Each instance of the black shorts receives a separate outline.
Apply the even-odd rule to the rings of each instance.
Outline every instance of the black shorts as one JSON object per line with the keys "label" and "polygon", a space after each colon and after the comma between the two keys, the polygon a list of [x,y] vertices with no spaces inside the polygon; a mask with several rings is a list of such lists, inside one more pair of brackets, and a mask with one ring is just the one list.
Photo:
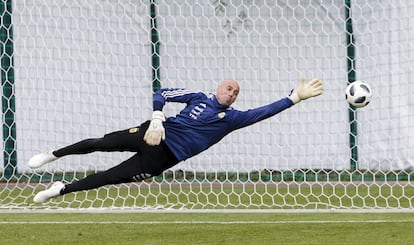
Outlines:
{"label": "black shorts", "polygon": [[153,176],[159,175],[165,170],[177,164],[178,161],[163,140],[158,146],[150,146],[143,140],[145,133],[148,128],[150,121],[147,121],[139,126],[120,131],[113,132],[105,135],[103,139],[108,148],[102,151],[124,151],[137,152],[129,159],[120,164],[121,165],[131,161],[134,164],[127,164],[134,166],[130,168],[132,175],[140,173],[147,173]]}

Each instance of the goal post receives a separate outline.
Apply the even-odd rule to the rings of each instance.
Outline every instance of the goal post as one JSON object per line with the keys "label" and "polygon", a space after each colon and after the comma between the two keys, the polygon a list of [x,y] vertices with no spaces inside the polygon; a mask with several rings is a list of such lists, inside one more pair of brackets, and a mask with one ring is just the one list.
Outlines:
{"label": "goal post", "polygon": [[13,41],[13,31],[11,18],[12,12],[12,0],[3,1],[0,8],[0,12],[2,17],[2,25],[0,28],[0,33],[2,46],[1,47],[1,57],[2,101],[2,122],[4,150],[3,151],[3,165],[4,163],[3,177],[7,180],[14,178],[17,173],[17,162],[16,139],[16,133],[15,114],[16,110],[15,105],[15,95],[14,93],[15,89],[14,78],[13,55],[14,48]]}
{"label": "goal post", "polygon": [[[345,13],[346,39],[347,75],[348,84],[356,81],[356,74],[355,47],[353,29],[353,25],[351,11],[351,0],[346,0],[344,9]],[[354,172],[357,168],[358,159],[358,155],[357,134],[358,136],[356,117],[357,111],[349,104],[348,114],[350,127],[349,140],[351,154],[350,163],[350,169]]]}
{"label": "goal post", "polygon": [[159,34],[157,26],[157,12],[155,0],[151,0],[150,3],[150,12],[151,36],[151,40],[152,72],[152,77],[153,81],[152,86],[154,92],[155,92],[161,88],[160,67],[160,47]]}
{"label": "goal post", "polygon": [[[414,124],[412,72],[414,4],[410,2],[378,1],[288,1],[254,0],[164,1],[153,0],[91,1],[69,0],[13,1],[2,2],[1,50],[3,97],[3,164],[0,168],[0,210],[139,210],[207,211],[262,210],[268,211],[299,210],[409,210],[413,209]],[[70,182],[114,166],[129,157],[132,153],[122,152],[67,156],[34,171],[26,165],[30,157],[42,151],[59,148],[86,138],[101,137],[106,133],[135,126],[151,117],[153,92],[162,87],[177,87],[212,92],[223,79],[236,79],[241,85],[240,95],[233,107],[244,110],[268,104],[287,95],[298,83],[301,76],[324,80],[324,95],[300,103],[274,117],[234,132],[206,151],[177,165],[161,174],[143,182],[106,186],[93,190],[71,193],[42,204],[33,203],[34,195],[56,181]],[[346,85],[357,78],[369,82],[373,91],[373,99],[367,107],[355,110],[349,107],[344,98]],[[168,103],[164,110],[167,116],[173,116],[182,108],[182,104]]]}

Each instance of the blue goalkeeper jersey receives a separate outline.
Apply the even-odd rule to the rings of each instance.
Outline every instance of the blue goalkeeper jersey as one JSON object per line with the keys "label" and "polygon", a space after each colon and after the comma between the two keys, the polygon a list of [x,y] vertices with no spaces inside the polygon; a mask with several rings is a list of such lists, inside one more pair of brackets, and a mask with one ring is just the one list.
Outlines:
{"label": "blue goalkeeper jersey", "polygon": [[193,91],[182,89],[165,88],[157,91],[154,95],[153,105],[155,110],[163,111],[162,110],[166,102],[175,102],[186,103],[186,107],[178,114],[174,117],[168,117],[164,123],[166,137],[165,143],[178,160],[181,161],[196,155],[212,146],[232,131],[251,125],[257,122],[270,117],[292,106],[293,102],[287,97],[267,105],[245,111],[240,111],[227,106],[222,106],[217,100],[214,94],[209,94],[199,91]]}

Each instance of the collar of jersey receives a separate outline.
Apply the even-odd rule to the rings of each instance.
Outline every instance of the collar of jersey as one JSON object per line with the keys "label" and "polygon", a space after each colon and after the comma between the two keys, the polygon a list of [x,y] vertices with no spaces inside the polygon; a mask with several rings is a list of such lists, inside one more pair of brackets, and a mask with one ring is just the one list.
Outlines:
{"label": "collar of jersey", "polygon": [[214,97],[213,95],[212,100],[213,102],[215,107],[222,109],[226,109],[230,107],[229,106],[221,105],[218,101],[215,95]]}

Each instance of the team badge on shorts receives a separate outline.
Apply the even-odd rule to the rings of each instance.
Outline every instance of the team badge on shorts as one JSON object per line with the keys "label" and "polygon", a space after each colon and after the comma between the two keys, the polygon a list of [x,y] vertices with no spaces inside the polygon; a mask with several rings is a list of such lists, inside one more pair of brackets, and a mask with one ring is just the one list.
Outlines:
{"label": "team badge on shorts", "polygon": [[133,127],[135,128],[130,128],[129,131],[129,133],[135,133],[140,129],[137,127]]}
{"label": "team badge on shorts", "polygon": [[225,112],[222,112],[218,114],[218,117],[221,119],[225,117]]}

